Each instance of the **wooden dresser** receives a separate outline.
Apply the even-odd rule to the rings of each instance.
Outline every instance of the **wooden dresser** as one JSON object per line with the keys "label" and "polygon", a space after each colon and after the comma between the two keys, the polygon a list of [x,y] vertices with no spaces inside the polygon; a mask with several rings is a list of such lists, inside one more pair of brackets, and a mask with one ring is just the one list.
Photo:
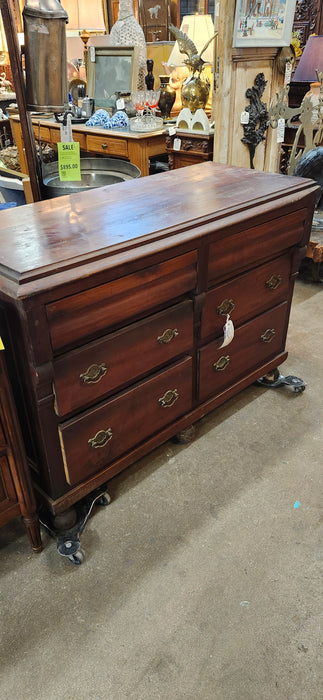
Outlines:
{"label": "wooden dresser", "polygon": [[[155,176],[42,202],[2,213],[0,240],[0,305],[7,315],[9,331],[6,341],[14,354],[15,368],[12,372],[28,456],[38,494],[55,514],[59,514],[153,448],[184,429],[286,359],[285,343],[295,276],[308,241],[317,186],[310,180],[264,173],[206,162]],[[236,330],[233,341],[222,349],[223,326],[229,312]]]}

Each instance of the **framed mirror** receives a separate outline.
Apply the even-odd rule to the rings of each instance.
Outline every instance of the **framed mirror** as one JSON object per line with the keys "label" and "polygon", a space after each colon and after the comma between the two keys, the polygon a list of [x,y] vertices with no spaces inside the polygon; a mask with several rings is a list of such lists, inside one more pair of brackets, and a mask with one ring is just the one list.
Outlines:
{"label": "framed mirror", "polygon": [[118,91],[124,92],[137,90],[137,86],[139,67],[139,51],[138,47],[110,47],[90,46],[87,67],[87,78],[88,96],[94,98],[95,102],[95,109],[102,108],[107,109],[110,105],[111,96]]}

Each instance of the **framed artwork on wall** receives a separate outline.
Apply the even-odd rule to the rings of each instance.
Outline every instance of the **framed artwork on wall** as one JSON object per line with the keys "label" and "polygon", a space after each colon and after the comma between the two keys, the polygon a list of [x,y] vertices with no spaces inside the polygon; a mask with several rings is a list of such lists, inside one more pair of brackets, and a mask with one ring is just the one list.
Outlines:
{"label": "framed artwork on wall", "polygon": [[233,34],[233,47],[273,47],[288,46],[290,43],[296,3],[296,0],[236,0],[236,6],[234,27]]}
{"label": "framed artwork on wall", "polygon": [[119,91],[123,92],[136,90],[137,88],[139,65],[139,51],[138,47],[126,47],[90,46],[87,64],[87,76],[88,96],[94,98],[96,109],[101,108],[106,108],[110,104],[111,96],[115,93]]}

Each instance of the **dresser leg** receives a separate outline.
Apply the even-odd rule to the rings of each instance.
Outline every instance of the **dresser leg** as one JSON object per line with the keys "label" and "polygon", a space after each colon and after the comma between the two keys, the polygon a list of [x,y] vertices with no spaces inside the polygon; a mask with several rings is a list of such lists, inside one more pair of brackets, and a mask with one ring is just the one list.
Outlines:
{"label": "dresser leg", "polygon": [[37,553],[42,552],[42,544],[40,530],[40,525],[38,515],[34,514],[35,515],[23,516],[22,519],[24,524],[31,544],[33,550]]}
{"label": "dresser leg", "polygon": [[302,379],[292,375],[284,376],[281,374],[278,368],[276,368],[270,372],[257,380],[257,384],[261,385],[267,388],[278,388],[284,385],[289,387],[296,393],[302,393],[306,387],[306,383]]}
{"label": "dresser leg", "polygon": [[178,432],[175,436],[175,441],[181,444],[188,444],[194,439],[196,430],[194,425],[192,425]]}
{"label": "dresser leg", "polygon": [[[106,506],[111,502],[109,495],[105,493],[105,486],[100,489],[97,489],[76,504],[74,508],[70,509],[58,516],[53,516],[47,511],[40,513],[40,521],[51,536],[57,539],[57,549],[59,554],[66,557],[76,565],[80,565],[84,559],[84,554],[81,549],[80,536],[83,531],[95,504]],[[63,522],[72,523],[64,529],[62,526]]]}

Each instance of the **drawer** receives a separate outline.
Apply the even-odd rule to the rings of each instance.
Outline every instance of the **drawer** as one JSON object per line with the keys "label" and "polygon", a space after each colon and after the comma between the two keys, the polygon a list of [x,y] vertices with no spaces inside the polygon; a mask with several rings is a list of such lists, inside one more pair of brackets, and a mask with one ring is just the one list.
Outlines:
{"label": "drawer", "polygon": [[38,125],[33,125],[33,129],[37,143],[39,139],[42,141],[50,142],[51,140],[50,135],[50,131],[49,127],[46,127],[42,126],[38,127]]}
{"label": "drawer", "polygon": [[307,209],[302,209],[266,223],[246,229],[233,235],[228,235],[214,243],[210,244],[209,256],[208,283],[210,287],[213,281],[215,282],[226,277],[231,277],[240,270],[267,257],[272,257],[301,241],[304,234],[304,223],[307,213]]}
{"label": "drawer", "polygon": [[247,320],[276,305],[287,298],[290,280],[290,258],[288,254],[272,261],[217,287],[206,294],[205,302],[202,315],[201,338],[203,339],[211,335],[220,335],[228,312],[236,328]]}
{"label": "drawer", "polygon": [[[74,142],[78,142],[80,145],[80,149],[85,151],[86,147],[86,134],[79,132],[75,132],[73,128],[73,140]],[[61,139],[60,130],[51,128],[50,133],[50,141],[51,143],[56,144],[61,141]]]}
{"label": "drawer", "polygon": [[117,279],[99,286],[49,304],[46,308],[52,345],[54,351],[70,346],[76,345],[85,339],[96,337],[119,324],[124,325],[128,322],[142,317],[148,310],[182,296],[196,287],[196,268],[197,252],[193,251],[134,273]]}
{"label": "drawer", "polygon": [[255,368],[284,350],[289,311],[289,304],[285,302],[240,327],[235,333],[233,341],[224,348],[219,348],[220,341],[215,341],[205,346],[199,353],[200,377],[199,397],[200,401],[204,401],[212,395],[216,395],[237,381]]}
{"label": "drawer", "polygon": [[87,135],[86,140],[86,150],[90,152],[92,151],[96,153],[99,153],[127,158],[128,156],[128,147],[127,140],[122,138],[119,139],[114,136],[113,138],[106,137],[103,135],[102,136]]}
{"label": "drawer", "polygon": [[192,359],[187,357],[167,370],[152,377],[75,419],[67,422],[59,427],[59,431],[67,481],[71,485],[75,485],[91,475],[104,469],[114,460],[190,410],[192,405]]}
{"label": "drawer", "polygon": [[149,373],[154,369],[185,353],[189,353],[193,345],[193,302],[187,301],[173,307],[167,311],[156,314],[101,339],[90,343],[81,349],[73,351],[54,361],[54,383],[56,399],[56,408],[60,415],[64,415],[100,399],[103,396]]}

